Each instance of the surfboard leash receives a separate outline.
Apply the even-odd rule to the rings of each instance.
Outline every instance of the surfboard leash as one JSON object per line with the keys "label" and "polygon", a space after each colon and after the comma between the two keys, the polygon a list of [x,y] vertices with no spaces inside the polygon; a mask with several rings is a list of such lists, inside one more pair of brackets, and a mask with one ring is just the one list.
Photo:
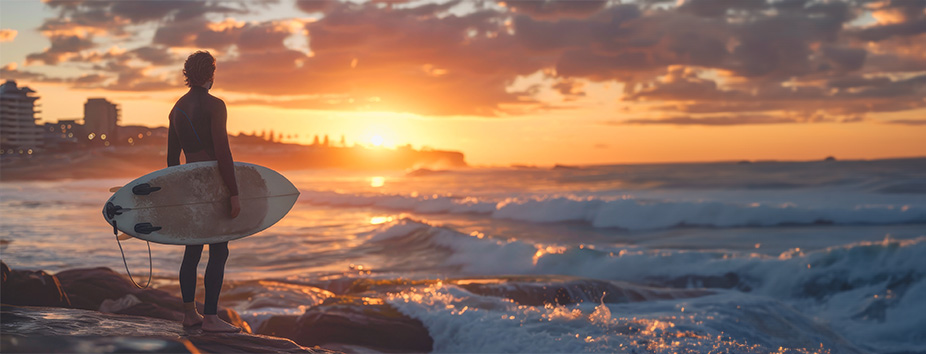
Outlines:
{"label": "surfboard leash", "polygon": [[149,241],[146,241],[148,249],[149,259],[149,276],[147,282],[144,287],[140,286],[136,281],[135,283],[133,276],[129,270],[123,248],[121,245],[121,242],[118,237],[118,233],[117,224],[116,220],[113,220],[114,234],[115,237],[119,246],[122,257],[127,274],[134,286],[140,289],[146,289],[150,285],[152,278],[153,263],[152,258],[151,250]]}

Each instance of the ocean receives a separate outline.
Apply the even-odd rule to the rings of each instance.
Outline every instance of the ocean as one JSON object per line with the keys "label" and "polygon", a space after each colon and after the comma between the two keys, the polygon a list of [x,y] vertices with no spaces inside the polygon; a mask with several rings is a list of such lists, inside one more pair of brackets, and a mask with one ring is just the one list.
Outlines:
{"label": "ocean", "polygon": [[[303,193],[289,214],[276,225],[256,235],[231,242],[224,295],[245,284],[260,295],[243,300],[219,302],[237,310],[254,328],[273,315],[301,313],[320,300],[313,294],[295,294],[266,280],[317,286],[337,292],[339,286],[356,279],[381,280],[394,285],[376,295],[406,315],[422,322],[434,340],[434,352],[485,352],[818,353],[913,353],[926,351],[926,158],[860,161],[773,162],[480,168],[441,171],[433,170],[365,172],[334,170],[282,171]],[[130,182],[128,178],[0,183],[0,254],[13,269],[39,269],[52,272],[79,267],[108,267],[123,274],[123,260],[111,229],[100,213],[112,187]],[[152,244],[154,286],[174,287],[183,247]],[[137,282],[147,279],[148,261],[145,241],[123,240],[128,264]],[[536,300],[553,289],[552,301]],[[208,257],[204,251],[200,276]]]}

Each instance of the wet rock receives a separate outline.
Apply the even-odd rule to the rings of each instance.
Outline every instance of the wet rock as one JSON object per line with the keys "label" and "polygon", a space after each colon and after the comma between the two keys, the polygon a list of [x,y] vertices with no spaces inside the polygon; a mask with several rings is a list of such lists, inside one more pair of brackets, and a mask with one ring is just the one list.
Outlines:
{"label": "wet rock", "polygon": [[621,282],[568,277],[564,276],[514,276],[510,277],[501,277],[457,279],[447,281],[479,295],[502,297],[510,299],[522,305],[535,306],[542,306],[547,304],[564,305],[584,302],[601,303],[622,303],[698,297],[713,294],[711,291],[692,289],[672,289],[654,288]]}
{"label": "wet rock", "polygon": [[256,333],[266,335],[285,338],[294,338],[297,332],[296,330],[298,318],[301,316],[297,315],[277,315],[279,316],[274,316],[268,319],[261,324]]}
{"label": "wet rock", "polygon": [[200,353],[188,340],[151,337],[125,337],[119,336],[113,337],[91,336],[18,336],[3,334],[0,338],[0,346],[9,352],[24,353],[72,353],[76,352],[93,353]]}
{"label": "wet rock", "polygon": [[63,289],[57,277],[43,271],[12,270],[4,263],[0,261],[0,298],[2,303],[12,305],[43,306],[69,307],[71,303],[66,293]]}
{"label": "wet rock", "polygon": [[186,330],[177,322],[153,318],[102,313],[90,310],[44,307],[1,306],[0,311],[0,325],[3,335],[0,339],[4,352],[90,352],[113,353],[122,352],[169,353],[246,353],[265,352],[288,353],[334,353],[320,348],[306,348],[286,339],[241,333],[235,334],[215,334],[205,333],[198,329]]}
{"label": "wet rock", "polygon": [[[82,309],[121,314],[144,316],[176,321],[181,321],[183,317],[182,299],[166,291],[154,289],[140,289],[136,287],[124,276],[104,267],[94,268],[65,270],[56,274],[62,287],[71,301],[71,307]],[[233,310],[220,307],[217,314],[220,318],[242,328],[247,332],[251,332],[250,326]],[[201,302],[196,304],[200,312],[204,310]]]}
{"label": "wet rock", "polygon": [[[293,316],[276,316],[267,321],[257,333],[280,335],[292,339],[297,343],[308,346],[323,345],[336,345],[357,346],[382,351],[417,352],[430,352],[433,347],[433,340],[421,321],[405,316],[379,298],[348,296],[339,296],[326,299],[322,304],[311,308],[297,318]],[[291,332],[285,328],[292,326]]]}

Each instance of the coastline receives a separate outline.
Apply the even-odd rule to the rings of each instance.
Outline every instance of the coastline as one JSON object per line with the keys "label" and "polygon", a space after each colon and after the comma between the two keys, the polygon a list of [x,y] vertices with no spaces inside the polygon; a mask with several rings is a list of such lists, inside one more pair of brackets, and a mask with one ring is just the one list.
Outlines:
{"label": "coastline", "polygon": [[[336,168],[352,170],[398,170],[428,168],[438,169],[467,167],[463,153],[435,150],[415,150],[408,147],[401,147],[394,149],[355,147],[308,146],[289,144],[233,144],[232,152],[235,161],[254,163],[279,171],[324,168]],[[21,181],[110,178],[134,178],[166,167],[166,149],[158,145],[144,145],[135,147],[81,149],[21,157],[3,157],[0,161],[0,181]]]}

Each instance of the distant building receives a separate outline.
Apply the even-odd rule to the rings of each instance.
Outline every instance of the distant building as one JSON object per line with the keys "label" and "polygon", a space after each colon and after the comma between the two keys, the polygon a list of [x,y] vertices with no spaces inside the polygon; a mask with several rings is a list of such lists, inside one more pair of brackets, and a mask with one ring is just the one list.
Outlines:
{"label": "distant building", "polygon": [[43,132],[41,127],[36,124],[37,114],[35,102],[39,97],[36,92],[27,87],[19,88],[14,80],[8,80],[0,86],[0,148],[3,154],[29,154],[42,148],[43,142]]}
{"label": "distant building", "polygon": [[118,139],[117,133],[117,129],[120,118],[121,112],[120,106],[110,102],[104,98],[91,98],[85,103],[84,110],[84,130],[103,140],[109,140],[114,141]]}
{"label": "distant building", "polygon": [[83,125],[76,120],[65,120],[59,119],[57,123],[44,123],[44,132],[45,148],[49,150],[55,150],[75,146],[80,141],[80,137],[85,135],[83,132]]}

